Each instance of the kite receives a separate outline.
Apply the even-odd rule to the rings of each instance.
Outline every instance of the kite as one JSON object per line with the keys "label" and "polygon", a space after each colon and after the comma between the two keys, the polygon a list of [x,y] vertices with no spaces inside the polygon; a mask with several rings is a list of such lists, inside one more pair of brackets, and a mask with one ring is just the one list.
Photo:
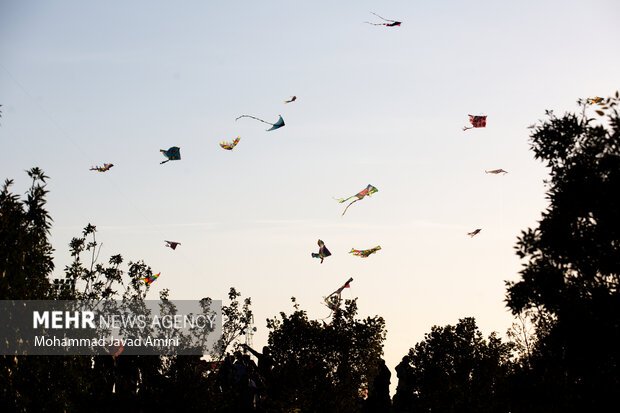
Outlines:
{"label": "kite", "polygon": [[386,19],[373,12],[370,13],[373,14],[383,20],[390,23],[375,23],[366,21],[365,23],[376,26],[383,25],[387,27],[391,27],[400,26],[401,22],[393,20]]}
{"label": "kite", "polygon": [[343,203],[350,199],[354,197],[358,198],[357,199],[351,202],[345,209],[342,214],[343,217],[347,210],[353,203],[354,203],[362,199],[366,196],[369,196],[379,191],[378,190],[377,188],[369,184],[365,189],[354,195],[347,198],[342,199],[334,198],[336,200],[340,202],[338,203]]}
{"label": "kite", "polygon": [[490,171],[485,170],[485,173],[490,174],[498,174],[503,173],[501,174],[506,174],[509,172],[502,169],[498,169],[494,170],[490,170]]}
{"label": "kite", "polygon": [[290,103],[295,101],[296,100],[296,96],[292,96],[290,100],[284,101],[284,103]]}
{"label": "kite", "polygon": [[479,233],[480,233],[481,229],[477,229],[473,231],[466,234],[468,235],[472,238]]}
{"label": "kite", "polygon": [[586,101],[588,103],[599,103],[603,101],[603,99],[604,98],[596,96],[598,97],[591,98],[587,98]]}
{"label": "kite", "polygon": [[124,345],[121,343],[117,350],[112,356],[114,357],[118,357],[124,350]]}
{"label": "kite", "polygon": [[487,116],[481,116],[467,115],[469,116],[469,120],[472,126],[470,127],[463,127],[463,131],[474,128],[479,128],[486,127],[486,120]]}
{"label": "kite", "polygon": [[114,340],[119,343],[116,346],[113,341],[105,350],[114,358],[118,357],[124,350],[124,346],[120,340]]}
{"label": "kite", "polygon": [[145,277],[139,279],[145,281],[145,282],[147,286],[149,286],[159,277],[161,273],[157,273],[159,274],[149,275]]}
{"label": "kite", "polygon": [[173,250],[175,250],[178,245],[182,245],[178,242],[170,241],[165,240],[166,244],[167,244],[166,247],[170,247]]}
{"label": "kite", "polygon": [[341,297],[342,291],[346,288],[350,288],[350,284],[353,280],[352,276],[347,282],[335,291],[326,297],[324,297],[324,301],[326,305],[332,312],[338,308],[341,301]]}
{"label": "kite", "polygon": [[380,245],[370,249],[364,250],[359,250],[353,249],[348,253],[364,258],[366,258],[372,254],[376,253],[378,250],[382,250],[381,249]]}
{"label": "kite", "polygon": [[269,131],[281,128],[281,127],[285,126],[285,124],[283,119],[280,114],[277,123],[270,123],[256,117],[248,115],[242,115],[235,119],[236,120],[237,120],[243,117],[248,117],[262,122],[273,126],[269,129],[266,131]]}
{"label": "kite", "polygon": [[233,142],[229,142],[223,141],[220,145],[223,149],[227,150],[231,150],[239,143],[240,139],[240,137],[237,137]]}
{"label": "kite", "polygon": [[98,166],[90,168],[90,170],[95,171],[101,172],[105,172],[109,170],[110,168],[114,166],[114,164],[109,163],[104,163],[104,166],[102,167],[98,167]]}
{"label": "kite", "polygon": [[161,153],[168,159],[164,161],[160,162],[160,164],[163,164],[169,161],[176,160],[181,160],[180,149],[181,148],[174,146],[172,147],[171,147],[167,150],[160,150]]}
{"label": "kite", "polygon": [[318,253],[313,253],[311,254],[312,258],[320,258],[322,264],[325,257],[331,256],[331,252],[328,250],[323,241],[319,239],[318,244],[320,248]]}

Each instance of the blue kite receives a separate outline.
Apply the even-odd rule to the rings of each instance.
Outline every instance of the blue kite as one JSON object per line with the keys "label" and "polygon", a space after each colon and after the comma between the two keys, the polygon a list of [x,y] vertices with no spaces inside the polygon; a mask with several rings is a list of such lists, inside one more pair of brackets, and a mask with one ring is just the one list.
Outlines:
{"label": "blue kite", "polygon": [[181,148],[174,146],[172,147],[171,147],[167,150],[160,150],[161,153],[168,159],[164,161],[160,162],[160,164],[163,164],[169,161],[176,160],[181,160],[180,149]]}
{"label": "blue kite", "polygon": [[283,119],[280,114],[278,121],[275,123],[270,123],[256,117],[248,115],[242,115],[235,119],[236,120],[237,120],[243,117],[246,117],[254,119],[270,125],[272,125],[272,127],[266,131],[270,131],[278,129],[286,125]]}

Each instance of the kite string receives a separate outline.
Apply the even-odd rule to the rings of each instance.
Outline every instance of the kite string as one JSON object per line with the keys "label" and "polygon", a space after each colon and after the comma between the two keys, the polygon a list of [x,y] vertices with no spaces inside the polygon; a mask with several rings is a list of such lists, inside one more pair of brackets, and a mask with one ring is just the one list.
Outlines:
{"label": "kite string", "polygon": [[396,21],[392,20],[386,19],[373,12],[370,13],[373,14],[381,19],[385,21],[394,22]]}

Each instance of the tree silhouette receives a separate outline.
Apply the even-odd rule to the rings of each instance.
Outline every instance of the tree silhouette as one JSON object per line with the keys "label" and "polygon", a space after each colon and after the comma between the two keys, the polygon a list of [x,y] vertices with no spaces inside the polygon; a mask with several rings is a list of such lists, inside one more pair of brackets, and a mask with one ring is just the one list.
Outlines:
{"label": "tree silhouette", "polygon": [[[24,199],[10,191],[13,180],[6,180],[0,193],[0,300],[39,300],[52,298],[53,294],[49,278],[54,267],[52,260],[53,249],[48,238],[52,220],[45,208],[47,191],[45,188],[48,177],[38,168],[33,168],[26,172],[32,181]],[[91,387],[90,377],[80,374],[88,369],[89,362],[81,357],[0,356],[0,411],[51,411],[75,410],[80,401],[83,392],[88,392]],[[10,313],[2,316],[9,317]]]}
{"label": "tree silhouette", "polygon": [[516,246],[518,256],[526,261],[518,282],[507,282],[507,304],[514,314],[531,311],[538,328],[530,375],[537,400],[534,404],[542,411],[601,411],[620,390],[619,370],[620,354],[620,295],[618,290],[620,269],[620,196],[620,121],[617,110],[618,92],[614,96],[603,100],[594,107],[599,119],[587,117],[593,102],[579,100],[580,114],[567,113],[559,118],[547,110],[547,119],[532,127],[531,146],[536,159],[543,161],[550,171],[550,179],[546,182],[549,205],[536,228],[523,231]]}
{"label": "tree silhouette", "polygon": [[[205,371],[199,368],[204,362],[199,356],[126,356],[114,357],[108,356],[0,356],[0,411],[106,411],[114,408],[123,411],[178,409],[185,411],[204,410],[209,406],[213,393],[213,371]],[[24,198],[10,192],[13,181],[7,179],[0,192],[0,299],[7,300],[78,300],[91,300],[95,303],[110,299],[119,299],[128,304],[145,299],[147,288],[140,278],[153,273],[143,261],[129,262],[126,273],[121,268],[123,257],[115,254],[104,264],[99,262],[99,244],[96,238],[96,227],[88,223],[81,235],[71,240],[70,251],[74,261],[65,268],[64,277],[50,281],[54,267],[52,259],[53,250],[48,238],[52,220],[45,208],[47,191],[45,187],[48,177],[38,167],[28,171],[32,183]],[[163,310],[170,314],[174,311],[174,306],[167,302],[167,290],[161,295]]]}
{"label": "tree silhouette", "polygon": [[273,381],[268,384],[267,399],[268,411],[292,411],[297,410],[307,412],[354,412],[359,410],[362,404],[361,391],[366,389],[376,375],[385,337],[385,324],[383,319],[377,316],[364,319],[356,319],[357,311],[356,300],[346,300],[344,307],[336,310],[330,324],[308,319],[306,312],[300,310],[293,297],[295,311],[289,315],[281,313],[279,319],[275,318],[268,320],[270,353],[274,363],[272,375]]}
{"label": "tree silhouette", "polygon": [[403,359],[397,368],[399,379],[407,383],[400,382],[394,400],[394,412],[481,412],[501,411],[505,402],[501,392],[502,379],[510,372],[510,356],[511,346],[499,339],[494,332],[485,340],[476,325],[474,318],[460,319],[456,326],[448,325],[444,327],[434,326],[421,343],[416,344]]}

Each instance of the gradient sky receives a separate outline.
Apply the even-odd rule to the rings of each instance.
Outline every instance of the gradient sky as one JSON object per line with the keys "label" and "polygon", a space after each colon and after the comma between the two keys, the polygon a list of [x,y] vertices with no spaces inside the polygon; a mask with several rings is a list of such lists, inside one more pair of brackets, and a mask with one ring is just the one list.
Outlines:
{"label": "gradient sky", "polygon": [[[485,335],[497,330],[502,336],[513,320],[504,305],[505,280],[516,280],[521,265],[513,250],[519,232],[535,224],[546,205],[544,183],[547,172],[528,149],[528,126],[543,118],[545,108],[560,113],[575,110],[578,97],[608,96],[620,86],[620,4],[616,1],[387,1],[310,1],[160,2],[4,1],[0,1],[0,101],[3,111],[0,129],[0,179],[15,178],[15,191],[23,194],[29,183],[24,170],[37,165],[49,176],[49,210],[54,220],[51,239],[55,248],[56,278],[70,261],[68,243],[88,222],[97,226],[103,259],[120,252],[127,260],[144,259],[161,277],[153,284],[149,299],[166,287],[175,299],[225,298],[230,285],[253,299],[257,330],[255,346],[267,343],[266,318],[291,309],[290,296],[295,296],[311,318],[320,320],[330,313],[321,300],[351,276],[355,279],[343,297],[357,297],[361,316],[380,314],[387,322],[386,361],[391,368],[435,325],[451,324],[472,315]],[[372,183],[380,192],[352,206],[343,218],[343,206],[331,198],[353,195]],[[249,119],[234,120],[246,113],[274,122],[281,113],[287,126],[265,133],[266,125]],[[487,128],[462,132],[469,114],[488,114]],[[322,265],[309,257],[321,237],[333,254]],[[180,146],[183,160],[162,165],[159,149]],[[404,22],[401,27],[370,26],[361,22],[378,19],[369,11]],[[363,249],[377,245],[384,249],[364,260],[346,253],[352,248]],[[217,143],[240,136],[242,142],[231,152],[222,150]],[[88,171],[91,166],[112,162],[116,166],[104,174]],[[183,243],[175,252],[164,247],[164,238]],[[484,169],[508,169],[506,176],[485,175]],[[472,240],[465,234],[478,227],[483,231]],[[282,102],[294,94],[298,101],[287,105]]]}

